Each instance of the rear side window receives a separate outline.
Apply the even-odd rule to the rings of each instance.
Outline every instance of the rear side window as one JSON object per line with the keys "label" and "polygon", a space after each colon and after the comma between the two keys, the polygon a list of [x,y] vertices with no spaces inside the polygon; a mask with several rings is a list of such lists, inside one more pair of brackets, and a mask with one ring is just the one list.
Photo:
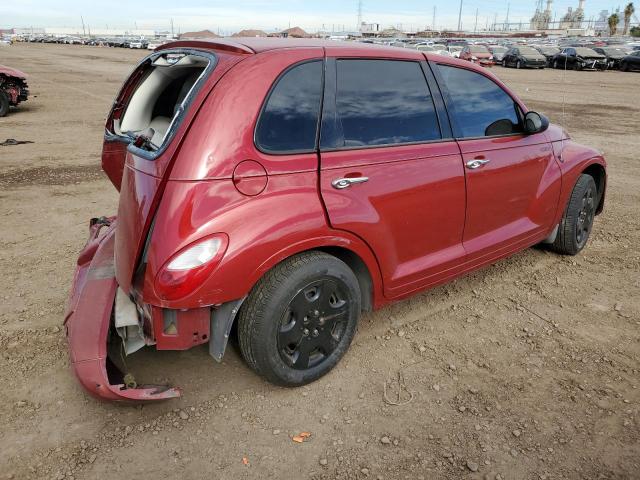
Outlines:
{"label": "rear side window", "polygon": [[337,148],[386,145],[429,141],[441,138],[439,127],[434,106],[427,83],[419,63],[407,61],[365,60],[337,60],[337,69],[336,112],[338,119],[338,130],[342,129],[343,138],[338,140]]}
{"label": "rear side window", "polygon": [[286,71],[278,80],[271,92],[260,116],[257,126],[255,138],[257,146],[263,151],[273,153],[311,152],[315,150],[322,93],[322,61],[314,61],[297,65]]}
{"label": "rear side window", "polygon": [[511,96],[492,80],[481,74],[465,69],[454,67],[439,65],[439,70],[443,78],[448,94],[448,107],[459,132],[456,136],[464,138],[516,134],[522,132],[521,122],[518,113],[519,108]]}

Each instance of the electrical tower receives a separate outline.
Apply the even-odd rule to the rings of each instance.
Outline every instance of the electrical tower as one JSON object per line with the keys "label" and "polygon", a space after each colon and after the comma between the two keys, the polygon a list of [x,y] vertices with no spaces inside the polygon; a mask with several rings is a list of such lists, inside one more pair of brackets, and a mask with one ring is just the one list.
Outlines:
{"label": "electrical tower", "polygon": [[363,15],[363,2],[364,1],[360,0],[358,1],[357,18],[357,26],[356,31],[360,31],[362,27]]}

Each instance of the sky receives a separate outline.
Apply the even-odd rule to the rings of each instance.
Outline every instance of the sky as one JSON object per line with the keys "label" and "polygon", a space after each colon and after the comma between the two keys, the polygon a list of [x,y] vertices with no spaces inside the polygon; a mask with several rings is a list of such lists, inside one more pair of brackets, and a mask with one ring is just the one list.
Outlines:
{"label": "sky", "polygon": [[[23,27],[77,27],[81,25],[81,16],[88,27],[130,29],[169,29],[172,18],[176,31],[207,29],[224,34],[229,34],[244,28],[253,28],[271,31],[297,26],[309,31],[326,30],[354,30],[357,23],[357,0],[333,0],[313,1],[291,0],[238,0],[232,1],[204,0],[0,0],[0,28]],[[436,7],[436,28],[457,28],[459,0],[452,0],[447,2],[408,0],[363,0],[363,21],[380,24],[382,28],[393,26],[409,29],[421,29],[433,23],[433,8]],[[492,23],[496,15],[499,23],[505,21],[509,2],[509,21],[527,23],[535,10],[536,0],[463,0],[462,28],[474,29],[476,10],[478,8],[478,29]],[[612,3],[606,0],[585,0],[585,19],[596,18],[601,10],[606,9],[611,11],[618,7],[624,8],[624,3]],[[554,0],[552,11],[559,20],[569,6],[577,7],[578,0]]]}

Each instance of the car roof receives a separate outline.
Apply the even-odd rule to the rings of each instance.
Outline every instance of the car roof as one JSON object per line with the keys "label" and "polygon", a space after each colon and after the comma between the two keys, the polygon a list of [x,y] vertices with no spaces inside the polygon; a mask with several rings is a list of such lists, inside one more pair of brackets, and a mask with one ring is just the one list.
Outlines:
{"label": "car roof", "polygon": [[[403,50],[396,47],[376,44],[348,41],[325,40],[321,39],[260,37],[239,37],[235,38],[219,38],[192,40],[181,40],[169,43],[163,46],[163,49],[186,47],[217,50],[226,50],[248,54],[261,53],[274,50],[297,48],[308,48],[317,47],[336,48],[361,49],[368,52],[374,50],[387,53],[392,52],[396,55]],[[406,49],[410,51],[413,49]]]}
{"label": "car roof", "polygon": [[410,60],[426,59],[435,63],[462,67],[466,69],[476,71],[492,78],[500,84],[505,85],[496,76],[479,65],[452,57],[443,56],[434,52],[404,48],[350,41],[341,41],[317,39],[282,38],[263,37],[239,38],[222,38],[195,40],[181,40],[167,43],[157,48],[155,52],[178,48],[192,48],[229,51],[244,54],[256,54],[271,51],[296,48],[311,48],[315,47],[348,50],[350,54],[357,53],[361,51],[366,54],[379,53],[381,57]]}

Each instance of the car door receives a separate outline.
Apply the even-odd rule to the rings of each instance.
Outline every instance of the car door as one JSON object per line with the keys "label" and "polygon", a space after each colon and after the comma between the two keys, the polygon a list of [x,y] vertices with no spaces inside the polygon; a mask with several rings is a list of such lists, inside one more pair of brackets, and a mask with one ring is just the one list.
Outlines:
{"label": "car door", "polygon": [[576,50],[573,48],[567,48],[565,51],[565,68],[573,68],[576,62]]}
{"label": "car door", "polygon": [[463,244],[470,261],[517,249],[537,241],[549,231],[556,212],[560,191],[560,172],[551,147],[544,133],[524,135],[522,125],[522,108],[497,81],[482,73],[461,67],[440,64],[435,68],[451,120],[453,131],[461,150],[466,176],[467,205]]}
{"label": "car door", "polygon": [[431,79],[432,88],[437,88],[425,61],[412,60],[345,57],[344,49],[327,49],[327,54],[341,57],[327,60],[321,139],[320,189],[332,227],[349,231],[360,237],[370,246],[377,258],[383,275],[385,296],[396,298],[442,280],[445,271],[463,262],[465,254],[462,243],[465,212],[465,180],[459,148],[452,138],[440,94],[430,89],[427,78]]}

